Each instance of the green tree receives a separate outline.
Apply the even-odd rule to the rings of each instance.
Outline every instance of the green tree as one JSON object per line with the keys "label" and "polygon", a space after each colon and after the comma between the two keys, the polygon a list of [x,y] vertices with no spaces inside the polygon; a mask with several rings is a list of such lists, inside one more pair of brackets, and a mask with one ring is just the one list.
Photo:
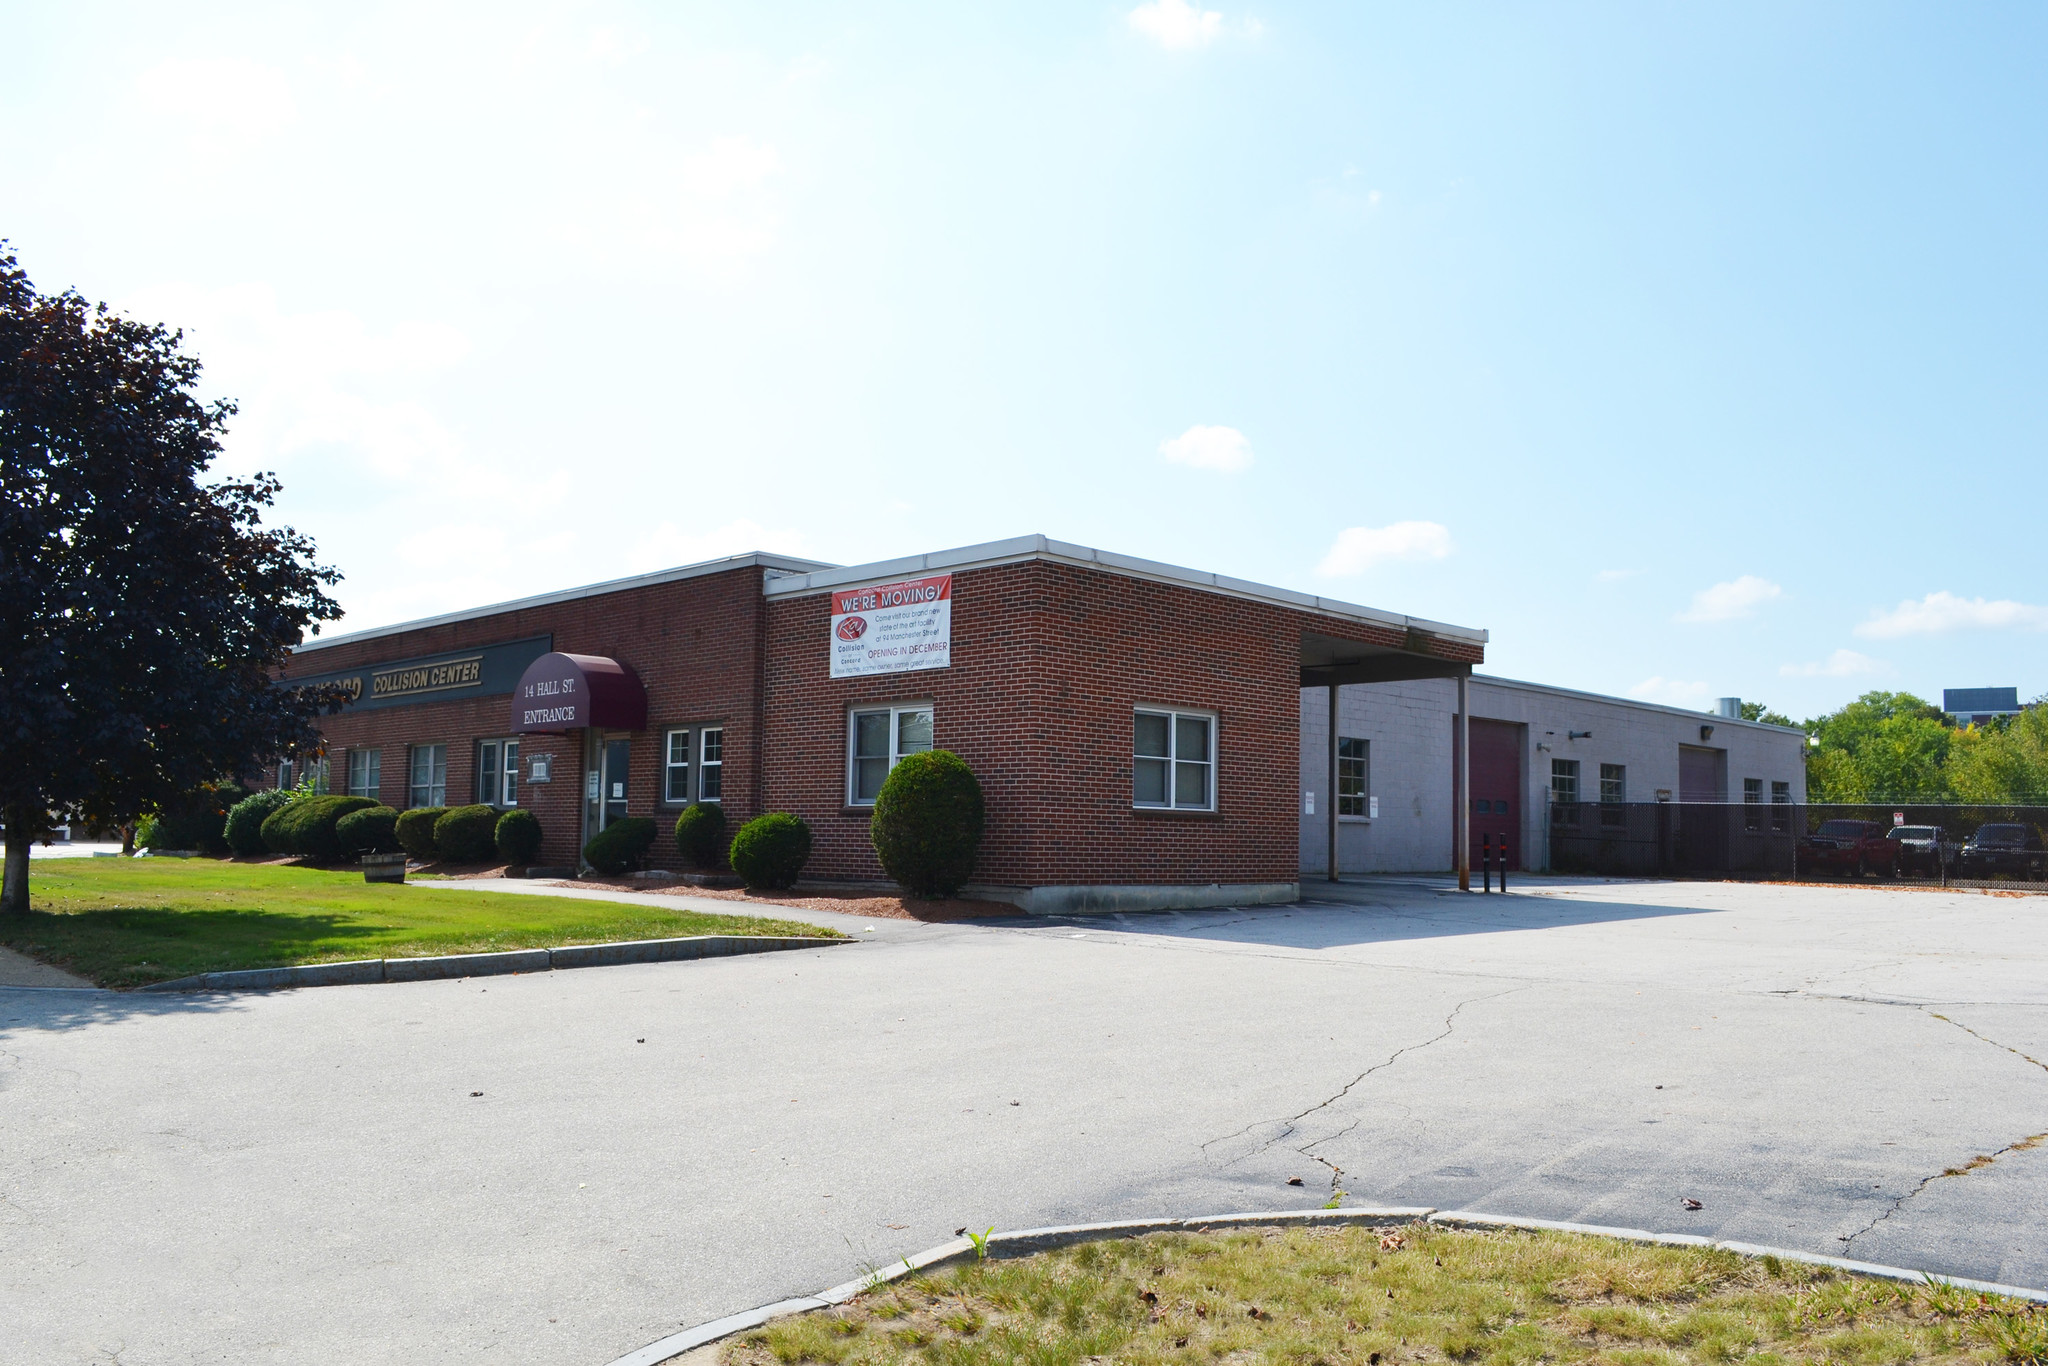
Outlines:
{"label": "green tree", "polygon": [[1806,722],[1805,727],[1816,742],[1808,751],[1807,785],[1809,800],[1818,802],[1949,801],[1955,795],[1946,766],[1957,735],[1952,723],[1940,709],[1911,694],[1872,691],[1835,712]]}
{"label": "green tree", "polygon": [[2048,803],[2048,698],[2041,698],[2014,717],[1989,728],[1973,727],[1958,733],[1950,761],[1951,783],[1960,800],[1982,803]]}
{"label": "green tree", "polygon": [[1787,716],[1767,708],[1766,704],[1759,702],[1744,702],[1740,704],[1740,716],[1746,720],[1798,729],[1798,723]]}
{"label": "green tree", "polygon": [[182,334],[91,307],[74,292],[42,296],[0,241],[0,813],[7,830],[0,912],[28,911],[29,846],[66,818],[117,825],[272,756],[317,744],[314,717],[341,704],[335,695],[274,685],[291,646],[340,610],[324,591],[339,575],[314,563],[312,543],[288,528],[265,528],[259,518],[280,487],[272,476],[202,485],[233,404],[198,400],[199,361],[182,350]]}

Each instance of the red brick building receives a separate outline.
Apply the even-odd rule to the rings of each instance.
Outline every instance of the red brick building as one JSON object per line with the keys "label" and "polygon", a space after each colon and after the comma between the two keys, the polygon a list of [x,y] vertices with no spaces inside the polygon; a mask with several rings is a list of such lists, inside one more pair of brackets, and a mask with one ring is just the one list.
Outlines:
{"label": "red brick building", "polygon": [[[1033,910],[1292,900],[1298,889],[1303,798],[1300,755],[1302,686],[1415,677],[1464,677],[1483,657],[1485,633],[1033,537],[845,569],[756,553],[308,643],[293,656],[293,681],[341,681],[359,701],[324,724],[328,785],[401,807],[482,802],[533,809],[544,827],[543,863],[573,866],[588,835],[620,815],[651,816],[666,830],[690,801],[720,801],[731,827],[764,810],[794,811],[811,825],[815,844],[807,878],[881,879],[867,833],[873,796],[890,764],[921,747],[949,748],[967,760],[984,784],[989,816],[976,882]],[[651,852],[654,867],[678,866],[666,834]]]}

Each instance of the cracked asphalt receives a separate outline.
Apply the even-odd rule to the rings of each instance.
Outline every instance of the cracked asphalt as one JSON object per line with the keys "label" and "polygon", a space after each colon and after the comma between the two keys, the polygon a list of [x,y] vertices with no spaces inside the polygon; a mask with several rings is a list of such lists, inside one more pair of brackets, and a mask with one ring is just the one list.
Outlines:
{"label": "cracked asphalt", "polygon": [[833,917],[862,942],[818,951],[464,981],[184,997],[0,988],[0,1362],[604,1362],[685,1325],[836,1282],[973,1227],[1321,1205],[1333,1195],[1706,1234],[2047,1288],[2048,898],[1856,888],[1521,881],[1511,896],[1459,896],[1417,878],[1314,889],[1329,903],[1246,911],[931,926]]}

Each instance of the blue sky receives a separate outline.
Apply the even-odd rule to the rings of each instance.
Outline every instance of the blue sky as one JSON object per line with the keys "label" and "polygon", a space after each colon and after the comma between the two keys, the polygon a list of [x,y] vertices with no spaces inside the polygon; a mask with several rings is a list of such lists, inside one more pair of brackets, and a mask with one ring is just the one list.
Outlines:
{"label": "blue sky", "polygon": [[10,4],[0,225],[34,279],[186,328],[216,391],[241,401],[228,466],[283,474],[286,518],[318,539],[355,628],[757,547],[849,563],[1034,531],[1492,630],[1489,671],[1699,707],[1733,693],[1807,716],[1869,689],[2018,684],[2024,697],[2048,691],[2042,533],[2047,9],[2018,5],[1295,5],[1130,1],[1041,5],[59,6]]}

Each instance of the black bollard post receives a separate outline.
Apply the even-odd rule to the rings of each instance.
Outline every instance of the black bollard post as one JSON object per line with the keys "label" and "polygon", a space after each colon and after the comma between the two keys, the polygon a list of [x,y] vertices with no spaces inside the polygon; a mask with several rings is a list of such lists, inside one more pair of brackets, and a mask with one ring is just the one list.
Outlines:
{"label": "black bollard post", "polygon": [[1506,834],[1504,832],[1500,845],[1499,890],[1504,894],[1507,889],[1507,857],[1508,843]]}
{"label": "black bollard post", "polygon": [[1482,833],[1481,841],[1482,885],[1482,892],[1491,893],[1492,863],[1490,837],[1490,833]]}

